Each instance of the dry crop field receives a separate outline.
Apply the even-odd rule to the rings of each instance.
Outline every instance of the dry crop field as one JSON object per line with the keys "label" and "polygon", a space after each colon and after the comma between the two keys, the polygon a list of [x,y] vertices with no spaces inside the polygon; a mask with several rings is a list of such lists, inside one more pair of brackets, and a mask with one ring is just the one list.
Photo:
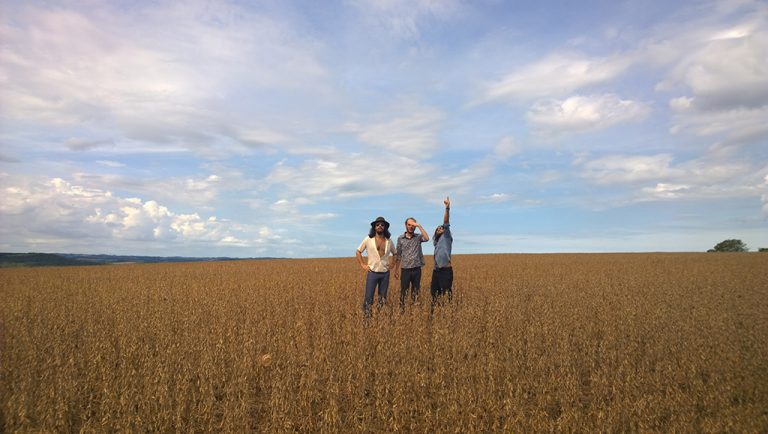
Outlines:
{"label": "dry crop field", "polygon": [[430,318],[428,295],[429,263],[423,276],[424,302],[399,313],[397,284],[391,285],[389,305],[364,328],[361,310],[363,276],[354,259],[278,260],[0,270],[0,424],[5,432],[399,432],[768,432],[768,253],[730,254],[456,255],[455,299]]}

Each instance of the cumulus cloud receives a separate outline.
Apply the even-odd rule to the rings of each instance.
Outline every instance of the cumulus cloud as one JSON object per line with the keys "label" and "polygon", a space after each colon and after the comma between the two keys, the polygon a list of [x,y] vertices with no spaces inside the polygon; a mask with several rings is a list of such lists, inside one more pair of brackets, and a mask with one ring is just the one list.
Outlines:
{"label": "cumulus cloud", "polygon": [[691,199],[710,198],[725,198],[759,196],[761,191],[761,181],[754,167],[747,161],[724,161],[704,157],[676,163],[671,154],[657,154],[648,156],[611,155],[592,160],[581,160],[573,164],[581,169],[580,176],[595,184],[615,186],[623,184],[640,187],[634,190],[632,201],[649,201],[685,198]]}
{"label": "cumulus cloud", "polygon": [[[107,191],[79,186],[59,178],[55,178],[43,183],[30,185],[6,186],[3,190],[4,201],[0,205],[0,215],[7,237],[14,230],[25,234],[31,239],[86,239],[145,241],[161,243],[203,243],[233,245],[252,245],[265,240],[249,232],[253,229],[211,216],[205,219],[196,213],[177,213],[154,200],[118,197]],[[272,235],[267,239],[276,239]]]}
{"label": "cumulus cloud", "polygon": [[667,77],[657,85],[657,90],[678,92],[670,100],[669,104],[673,114],[672,133],[691,133],[698,136],[713,137],[719,150],[757,143],[768,138],[768,80],[768,13],[756,13],[734,26],[728,27],[711,26],[697,33],[698,41],[674,40],[669,44],[678,47],[677,56],[669,60],[672,66]]}
{"label": "cumulus cloud", "polygon": [[710,110],[752,109],[762,107],[768,103],[768,31],[759,31],[752,33],[746,28],[727,37],[717,37],[705,43],[698,49],[684,57],[674,68],[668,80],[685,85],[692,93],[691,101],[694,108],[705,111]]}
{"label": "cumulus cloud", "polygon": [[542,98],[554,98],[569,94],[588,86],[607,82],[616,78],[632,63],[630,58],[620,56],[610,57],[590,57],[578,54],[567,54],[559,53],[551,55],[508,74],[498,81],[487,86],[484,92],[483,102],[501,100],[515,103]]}
{"label": "cumulus cloud", "polygon": [[526,114],[527,120],[542,131],[554,134],[591,131],[606,128],[619,123],[641,120],[651,111],[648,106],[639,102],[628,100],[624,100],[613,94],[603,94],[605,95],[573,96],[563,100],[547,100],[536,103]]}

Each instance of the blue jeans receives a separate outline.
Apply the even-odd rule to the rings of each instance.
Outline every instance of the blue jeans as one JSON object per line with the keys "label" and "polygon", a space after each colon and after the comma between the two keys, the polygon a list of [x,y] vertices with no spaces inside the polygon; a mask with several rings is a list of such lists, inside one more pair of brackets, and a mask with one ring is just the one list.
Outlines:
{"label": "blue jeans", "polygon": [[381,307],[385,304],[387,296],[389,282],[390,272],[378,272],[368,271],[366,279],[365,296],[364,295],[363,311],[366,316],[370,316],[375,290],[378,285],[378,295],[379,307]]}

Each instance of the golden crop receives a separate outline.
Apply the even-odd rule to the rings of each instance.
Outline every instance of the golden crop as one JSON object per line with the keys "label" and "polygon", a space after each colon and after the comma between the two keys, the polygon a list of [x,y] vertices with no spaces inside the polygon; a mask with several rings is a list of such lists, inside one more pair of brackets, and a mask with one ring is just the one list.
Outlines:
{"label": "golden crop", "polygon": [[399,283],[391,282],[388,305],[364,328],[362,313],[363,274],[353,258],[333,259],[251,261],[0,270],[0,426],[6,432],[569,432],[768,432],[768,254],[455,255],[454,302],[429,315],[429,263],[423,272],[422,303],[399,314]]}

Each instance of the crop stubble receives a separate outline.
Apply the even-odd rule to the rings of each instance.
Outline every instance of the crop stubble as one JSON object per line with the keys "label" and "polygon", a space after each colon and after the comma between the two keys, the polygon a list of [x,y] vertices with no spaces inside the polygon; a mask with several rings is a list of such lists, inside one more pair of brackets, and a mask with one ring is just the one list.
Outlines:
{"label": "crop stubble", "polygon": [[0,366],[1,424],[6,432],[198,431],[213,432],[403,431],[418,432],[596,432],[600,431],[767,432],[768,423],[768,254],[456,255],[455,301],[429,316],[429,263],[422,277],[422,304],[398,311],[399,283],[392,281],[388,306],[364,327],[361,310],[363,277],[353,258],[221,262],[0,270]]}

